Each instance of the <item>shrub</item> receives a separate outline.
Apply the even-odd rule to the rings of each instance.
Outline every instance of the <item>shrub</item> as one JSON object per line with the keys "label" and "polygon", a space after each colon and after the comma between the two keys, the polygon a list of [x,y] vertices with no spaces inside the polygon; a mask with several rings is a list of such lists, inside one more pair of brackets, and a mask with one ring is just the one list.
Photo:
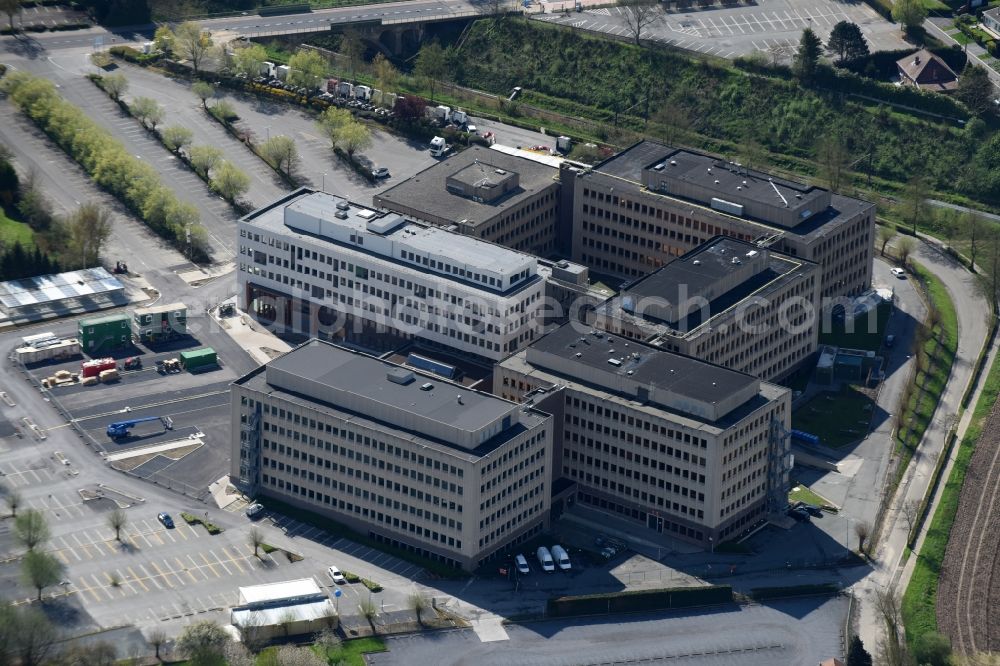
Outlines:
{"label": "shrub", "polygon": [[380,592],[384,589],[382,586],[375,582],[365,578],[361,578],[361,583],[372,592]]}
{"label": "shrub", "polygon": [[361,580],[359,576],[351,572],[347,571],[342,572],[347,583],[352,584],[357,583]]}

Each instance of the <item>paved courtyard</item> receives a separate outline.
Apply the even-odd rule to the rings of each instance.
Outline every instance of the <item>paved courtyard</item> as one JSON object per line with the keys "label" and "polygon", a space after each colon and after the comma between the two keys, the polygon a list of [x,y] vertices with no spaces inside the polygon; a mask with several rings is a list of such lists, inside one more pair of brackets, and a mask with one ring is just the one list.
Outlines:
{"label": "paved courtyard", "polygon": [[[783,58],[790,57],[805,28],[810,26],[825,43],[834,25],[845,20],[858,24],[867,39],[871,50],[890,50],[907,48],[899,29],[862,2],[842,2],[835,0],[759,0],[754,4],[738,6],[658,10],[658,16],[642,33],[643,39],[658,43],[725,58],[732,58],[758,51],[773,53]],[[631,35],[620,7],[586,9],[582,12],[535,14],[536,19],[589,31],[609,34],[628,39]]]}

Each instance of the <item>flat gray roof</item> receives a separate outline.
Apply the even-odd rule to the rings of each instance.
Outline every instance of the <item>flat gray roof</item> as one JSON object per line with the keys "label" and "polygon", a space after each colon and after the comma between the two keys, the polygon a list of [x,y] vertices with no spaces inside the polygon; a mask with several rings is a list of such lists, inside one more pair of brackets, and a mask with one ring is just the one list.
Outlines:
{"label": "flat gray roof", "polygon": [[[285,371],[299,377],[305,377],[325,386],[357,395],[396,411],[409,412],[465,430],[474,430],[484,427],[512,410],[513,403],[492,395],[475,391],[433,375],[425,375],[406,367],[404,371],[415,378],[405,386],[388,380],[388,372],[401,369],[396,364],[318,340],[311,340],[269,363],[267,367]],[[433,390],[420,390],[424,383],[432,383]],[[279,386],[274,380],[269,373],[267,383]],[[460,406],[456,399],[460,394],[463,400]]]}
{"label": "flat gray roof", "polygon": [[[592,333],[585,327],[569,322],[535,342],[532,348],[600,371],[628,377],[633,382],[662,389],[700,402],[711,403],[760,383],[755,377],[690,357],[656,348],[614,335]],[[608,362],[611,357],[625,359],[618,367]],[[587,384],[586,377],[579,375],[572,378]],[[603,386],[603,390],[614,391],[613,387]],[[639,354],[639,359],[632,358],[631,354]],[[545,367],[543,362],[531,362]]]}
{"label": "flat gray roof", "polygon": [[[558,169],[530,160],[496,151],[480,146],[473,146],[432,166],[412,177],[374,197],[375,205],[393,210],[405,211],[436,223],[462,223],[472,226],[491,220],[524,199],[537,194],[554,183],[558,177]],[[519,177],[519,187],[510,194],[492,203],[480,202],[449,192],[446,187],[446,180],[473,165],[478,161],[511,172],[516,172]]]}
{"label": "flat gray roof", "polygon": [[638,297],[660,297],[676,307],[681,301],[680,295],[684,293],[689,298],[702,294],[711,286],[730,274],[742,268],[742,264],[734,264],[733,260],[757,255],[762,251],[753,244],[721,236],[712,239],[688,252],[629,286],[624,292]]}

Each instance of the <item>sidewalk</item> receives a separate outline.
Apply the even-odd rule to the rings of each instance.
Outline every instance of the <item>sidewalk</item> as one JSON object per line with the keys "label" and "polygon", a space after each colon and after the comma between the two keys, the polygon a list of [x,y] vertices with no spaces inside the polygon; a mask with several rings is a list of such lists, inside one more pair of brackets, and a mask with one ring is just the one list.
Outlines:
{"label": "sidewalk", "polygon": [[231,304],[235,305],[236,299],[233,297],[221,303],[211,311],[211,315],[225,332],[259,364],[265,364],[277,356],[291,350],[291,346],[270,332],[248,314],[236,309],[236,315],[229,317],[218,317],[222,305]]}

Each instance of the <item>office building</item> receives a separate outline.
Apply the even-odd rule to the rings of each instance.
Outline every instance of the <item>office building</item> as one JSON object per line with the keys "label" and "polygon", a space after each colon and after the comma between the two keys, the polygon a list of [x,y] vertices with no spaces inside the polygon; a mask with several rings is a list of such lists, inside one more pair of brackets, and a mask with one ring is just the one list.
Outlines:
{"label": "office building", "polygon": [[550,491],[552,419],[549,414],[427,374],[319,340],[309,341],[233,383],[231,477],[246,492],[257,497],[272,497],[338,521],[368,537],[455,566],[471,570],[503,548],[523,541],[544,529],[548,520]]}
{"label": "office building", "polygon": [[571,499],[624,517],[640,526],[708,547],[739,536],[787,504],[787,486],[792,463],[787,432],[790,425],[790,390],[739,372],[578,325],[566,324],[498,364],[494,374],[494,392],[501,397],[524,401],[553,415],[553,485],[562,489],[553,503]]}
{"label": "office building", "polygon": [[678,352],[767,380],[774,380],[789,374],[816,351],[818,342],[819,268],[815,263],[787,256],[734,238],[717,236],[661,268],[627,285],[615,296],[588,313],[588,322],[595,328],[670,351]]}
{"label": "office building", "polygon": [[388,349],[411,339],[493,362],[529,343],[536,336],[535,315],[543,303],[545,280],[536,257],[436,227],[417,224],[395,213],[360,206],[336,196],[302,188],[238,221],[239,237],[238,278],[240,307],[286,331],[337,340],[344,339],[372,348]]}
{"label": "office building", "polygon": [[553,254],[556,250],[559,207],[559,169],[532,160],[479,146],[471,147],[374,196],[374,207],[383,208],[439,226],[453,228],[456,232],[543,257]]}
{"label": "office building", "polygon": [[702,154],[644,140],[587,171],[562,170],[563,178],[574,182],[572,259],[596,272],[631,279],[650,273],[717,235],[729,236],[821,265],[820,297],[858,296],[870,287],[873,259],[874,204],[836,194],[820,188],[777,177]]}

